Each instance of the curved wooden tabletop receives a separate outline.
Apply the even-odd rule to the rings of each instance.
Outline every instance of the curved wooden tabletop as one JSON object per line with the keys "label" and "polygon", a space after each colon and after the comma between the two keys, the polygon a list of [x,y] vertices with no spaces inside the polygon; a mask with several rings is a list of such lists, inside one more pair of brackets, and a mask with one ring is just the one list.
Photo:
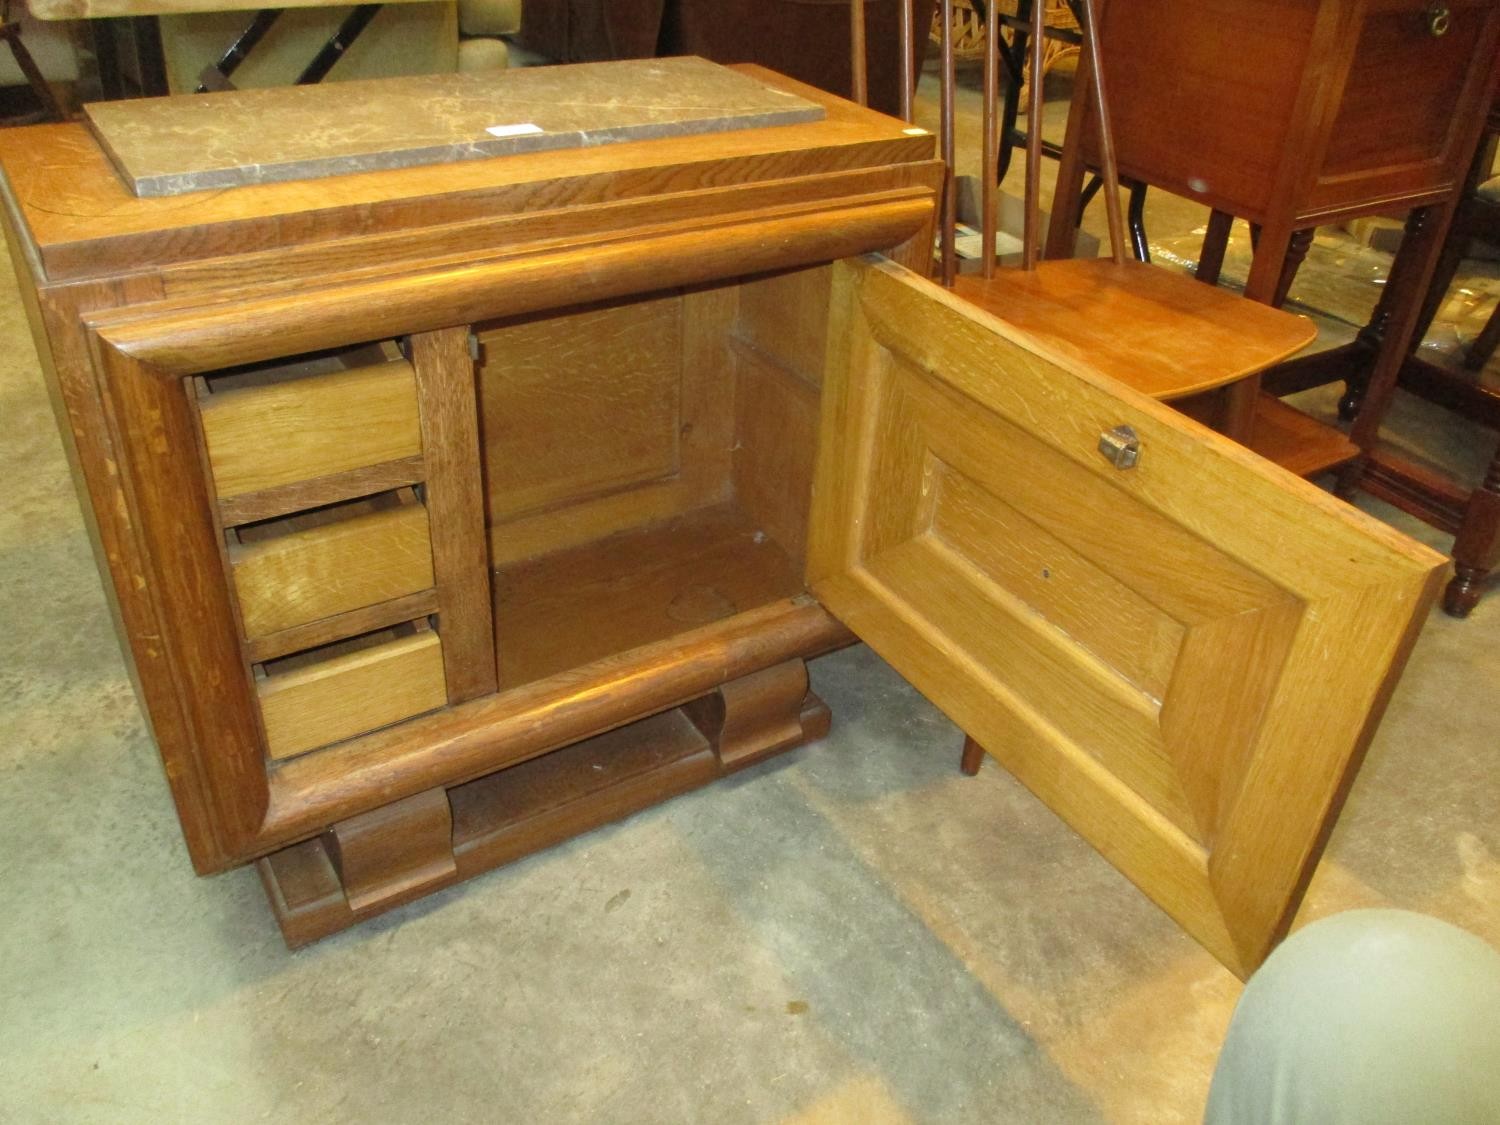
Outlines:
{"label": "curved wooden tabletop", "polygon": [[954,286],[956,294],[1043,340],[1054,349],[1087,362],[1095,368],[1154,398],[1170,400],[1223,386],[1259,372],[1297,352],[1316,337],[1316,328],[1309,319],[1270,307],[1166,269],[1137,262],[1117,264],[1108,259],[1071,259],[1042,262],[1036,270],[1002,269],[991,279],[961,275]]}

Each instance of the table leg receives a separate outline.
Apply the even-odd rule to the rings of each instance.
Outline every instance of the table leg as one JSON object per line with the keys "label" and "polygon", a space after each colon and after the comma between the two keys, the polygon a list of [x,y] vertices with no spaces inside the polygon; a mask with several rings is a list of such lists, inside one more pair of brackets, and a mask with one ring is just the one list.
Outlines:
{"label": "table leg", "polygon": [[1284,303],[1297,273],[1311,245],[1315,232],[1315,228],[1307,228],[1294,232],[1289,241],[1287,252],[1284,258],[1272,304],[1276,307],[1281,307]]}
{"label": "table leg", "polygon": [[1483,368],[1500,344],[1500,309],[1497,309],[1490,317],[1481,331],[1466,352],[1463,362],[1466,368],[1477,371]]}
{"label": "table leg", "polygon": [[351,11],[335,33],[325,44],[296,80],[297,85],[316,84],[323,79],[380,11],[381,4],[361,4]]}
{"label": "table leg", "polygon": [[1443,605],[1446,612],[1455,617],[1466,617],[1479,599],[1482,585],[1500,561],[1500,442],[1495,450],[1482,483],[1470,496],[1463,521],[1455,538],[1453,549],[1456,573],[1445,590]]}
{"label": "table leg", "polygon": [[1210,214],[1195,276],[1199,280],[1212,285],[1218,283],[1234,219],[1233,214],[1215,209]]}
{"label": "table leg", "polygon": [[999,135],[999,152],[997,182],[1006,176],[1017,143],[1016,132],[1021,97],[1020,93],[1024,80],[1025,42],[1026,34],[1023,30],[1015,30],[1012,44],[1007,46],[1002,39],[998,47],[998,56],[1005,66],[1007,82],[1005,95],[1002,100],[1002,117]]}
{"label": "table leg", "polygon": [[[1290,228],[1266,226],[1259,233],[1244,296],[1252,300],[1271,305],[1279,288],[1285,260],[1294,235]],[[1242,444],[1249,445],[1253,434],[1255,412],[1260,395],[1261,377],[1256,374],[1237,381],[1224,389],[1225,401],[1222,430],[1225,435]]]}
{"label": "table leg", "polygon": [[982,765],[985,754],[983,747],[971,737],[966,736],[962,749],[960,767],[962,773],[968,776],[973,776],[977,775]]}
{"label": "table leg", "polygon": [[1294,239],[1294,231],[1289,227],[1265,225],[1254,238],[1254,249],[1251,266],[1244,293],[1247,298],[1273,306],[1281,284],[1284,264]]}
{"label": "table leg", "polygon": [[282,9],[263,9],[257,12],[245,29],[225,51],[217,62],[205,68],[200,75],[200,81],[195,92],[203,93],[234,88],[229,79],[280,17]]}
{"label": "table leg", "polygon": [[[1352,442],[1367,453],[1375,444],[1382,421],[1394,396],[1399,372],[1411,347],[1422,308],[1422,297],[1433,275],[1456,204],[1456,197],[1443,204],[1415,209],[1407,222],[1407,231],[1388,280],[1377,315],[1380,326],[1379,346],[1362,394],[1358,395],[1358,410],[1349,434]],[[1361,456],[1341,471],[1336,492],[1346,499],[1352,496],[1365,469],[1366,457]],[[1356,387],[1350,386],[1350,395],[1355,395]]]}
{"label": "table leg", "polygon": [[57,101],[47,81],[40,71],[21,37],[19,24],[12,23],[0,25],[0,40],[7,42],[18,67],[27,81],[46,118],[55,121],[66,121],[66,115]]}

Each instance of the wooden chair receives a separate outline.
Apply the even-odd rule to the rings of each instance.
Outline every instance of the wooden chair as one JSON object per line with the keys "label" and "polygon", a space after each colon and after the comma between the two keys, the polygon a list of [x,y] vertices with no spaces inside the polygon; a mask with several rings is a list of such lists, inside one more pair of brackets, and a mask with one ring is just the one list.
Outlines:
{"label": "wooden chair", "polygon": [[[1192,278],[1125,258],[1126,239],[1102,76],[1097,65],[1097,32],[1090,0],[1074,5],[1083,36],[1078,81],[1089,82],[1100,133],[1104,190],[1113,253],[1109,259],[1040,261],[1040,174],[1042,83],[1031,83],[1022,269],[995,270],[996,220],[995,198],[998,176],[998,41],[1002,18],[989,0],[984,71],[982,261],[979,276],[958,276],[954,244],[954,61],[950,0],[942,0],[940,150],[949,170],[940,223],[940,276],[959,295],[1044,340],[1053,350],[1076,357],[1144,393],[1174,405],[1242,442],[1248,440],[1256,404],[1255,375],[1310,343],[1316,331],[1309,321],[1195,282]],[[1045,43],[1044,4],[1022,2],[1019,17],[1026,21],[1033,72],[1040,72]],[[911,19],[902,20],[901,58],[911,59]],[[909,121],[913,75],[908,63],[903,108]],[[854,0],[851,19],[857,26],[862,5]]]}

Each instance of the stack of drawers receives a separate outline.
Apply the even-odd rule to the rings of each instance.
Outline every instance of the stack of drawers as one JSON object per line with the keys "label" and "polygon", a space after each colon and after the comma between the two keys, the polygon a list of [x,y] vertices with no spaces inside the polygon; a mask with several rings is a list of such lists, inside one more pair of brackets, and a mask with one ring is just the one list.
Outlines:
{"label": "stack of drawers", "polygon": [[[244,653],[254,672],[267,754],[272,759],[288,758],[442,707],[451,700],[444,656],[444,625],[429,508],[430,490],[418,374],[411,361],[389,343],[338,359],[218,374],[199,380],[199,413],[208,465],[225,539]],[[477,578],[487,585],[487,568]]]}

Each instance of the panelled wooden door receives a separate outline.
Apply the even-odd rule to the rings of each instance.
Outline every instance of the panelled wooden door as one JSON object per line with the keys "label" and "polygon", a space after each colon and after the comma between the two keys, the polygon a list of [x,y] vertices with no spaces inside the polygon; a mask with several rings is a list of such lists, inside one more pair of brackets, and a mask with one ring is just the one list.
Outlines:
{"label": "panelled wooden door", "polygon": [[[889,262],[868,258],[835,266],[833,323],[811,529],[809,581],[817,597],[1229,967],[1244,976],[1260,963],[1291,921],[1338,805],[1444,570],[1443,558],[1220,437],[1072,360],[1053,357],[1025,335]],[[1141,443],[1137,464],[1120,469],[1098,449],[1102,433],[1129,425]]]}

